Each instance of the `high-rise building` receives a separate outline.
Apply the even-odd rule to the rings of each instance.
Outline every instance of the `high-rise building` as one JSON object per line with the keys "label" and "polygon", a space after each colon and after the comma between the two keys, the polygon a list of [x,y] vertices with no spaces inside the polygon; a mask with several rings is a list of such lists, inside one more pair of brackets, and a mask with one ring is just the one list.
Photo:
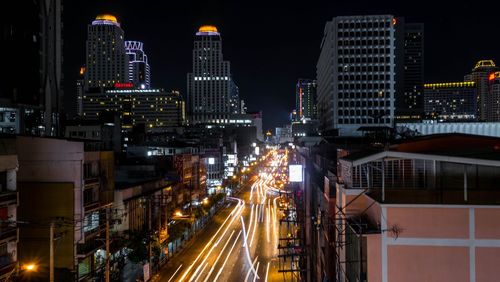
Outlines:
{"label": "high-rise building", "polygon": [[306,79],[299,79],[296,85],[296,108],[298,114],[296,118],[298,120],[311,120],[316,119],[317,108],[316,101],[316,80]]}
{"label": "high-rise building", "polygon": [[344,136],[360,136],[362,127],[379,128],[392,127],[394,122],[396,81],[396,35],[397,19],[391,15],[371,15],[369,16],[348,16],[336,17],[325,25],[324,36],[321,45],[321,51],[317,66],[318,100],[318,108],[320,128],[325,133],[332,132]]}
{"label": "high-rise building", "polygon": [[341,135],[358,135],[358,129],[364,127],[392,127],[395,119],[407,121],[420,120],[423,115],[423,45],[424,41],[423,24],[415,23],[405,23],[404,18],[395,18],[390,15],[376,15],[374,16],[362,16],[340,17],[335,18],[325,26],[324,36],[321,46],[321,51],[317,66],[318,100],[317,106],[319,123],[322,131],[337,131]]}
{"label": "high-rise building", "polygon": [[231,97],[230,101],[231,105],[231,113],[234,114],[239,114],[241,113],[240,102],[239,92],[239,88],[234,81],[235,80],[231,80]]}
{"label": "high-rise building", "polygon": [[2,15],[0,39],[2,43],[2,53],[6,54],[3,59],[3,66],[7,71],[2,74],[2,81],[0,88],[0,131],[6,133],[59,135],[59,117],[62,110],[63,93],[62,84],[63,77],[62,72],[62,7],[61,0],[53,0],[51,1],[15,1],[9,4],[9,9],[3,9]]}
{"label": "high-rise building", "polygon": [[477,120],[477,93],[476,95],[477,88],[474,82],[451,82],[445,83],[424,84],[424,104],[425,116],[429,119],[435,119],[445,121],[452,121]]}
{"label": "high-rise building", "polygon": [[489,79],[488,77],[489,82],[489,86],[488,105],[489,105],[488,120],[496,122],[500,121],[500,72],[496,70],[496,72],[490,74]]}
{"label": "high-rise building", "polygon": [[242,114],[246,114],[247,112],[247,107],[245,101],[242,99],[240,99],[240,113]]}
{"label": "high-rise building", "polygon": [[495,64],[493,60],[479,60],[473,69],[471,74],[465,76],[464,79],[466,81],[471,81],[475,82],[477,89],[477,105],[478,119],[482,121],[488,121],[488,107],[489,83],[488,79],[491,73],[495,72],[498,69]]}
{"label": "high-rise building", "polygon": [[76,82],[76,103],[75,108],[76,106],[76,111],[77,116],[82,116],[83,114],[83,97],[85,92],[84,87],[85,89],[85,78],[84,80],[85,72],[85,67],[81,67],[79,72],[79,76]]}
{"label": "high-rise building", "polygon": [[88,27],[86,46],[86,58],[85,89],[86,92],[94,92],[100,88],[112,88],[117,83],[129,82],[128,69],[128,57],[125,50],[124,36],[124,32],[121,27],[115,16],[107,14],[102,14],[97,16],[95,20]]}
{"label": "high-rise building", "polygon": [[178,91],[165,92],[163,89],[133,89],[133,84],[129,83],[123,85],[117,84],[117,88],[103,92],[86,93],[83,100],[83,118],[90,120],[98,120],[102,112],[119,112],[122,116],[122,128],[128,128],[140,124],[144,124],[147,129],[151,129],[161,127],[172,127],[184,125],[185,119],[185,108],[183,99]]}
{"label": "high-rise building", "polygon": [[423,115],[423,99],[424,69],[424,25],[420,23],[405,23],[405,18],[397,18],[396,33],[396,119],[399,121],[418,121],[422,119]]}
{"label": "high-rise building", "polygon": [[151,89],[151,80],[150,67],[148,62],[148,58],[143,49],[143,43],[138,41],[125,41],[125,47],[129,62],[128,68],[129,82],[132,82],[136,88],[143,89]]}
{"label": "high-rise building", "polygon": [[206,25],[199,28],[195,36],[192,62],[193,66],[192,72],[187,74],[187,88],[188,94],[187,96],[189,119],[190,124],[205,123],[227,123],[231,112],[231,81],[230,62],[223,60],[221,35],[215,26]]}

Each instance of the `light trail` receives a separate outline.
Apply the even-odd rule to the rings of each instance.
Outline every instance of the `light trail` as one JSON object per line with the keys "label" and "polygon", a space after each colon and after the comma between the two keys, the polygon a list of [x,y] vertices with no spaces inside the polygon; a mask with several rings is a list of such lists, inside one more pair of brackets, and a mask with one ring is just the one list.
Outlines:
{"label": "light trail", "polygon": [[233,216],[234,212],[238,209],[241,211],[244,206],[244,201],[240,199],[238,199],[238,203],[236,207],[233,210],[226,218],[214,235],[213,235],[209,241],[204,247],[200,253],[190,265],[181,277],[179,281],[183,281],[194,266],[196,263],[198,261],[205,251],[215,239],[224,226],[227,221]]}
{"label": "light trail", "polygon": [[[249,248],[247,242],[247,236],[244,236],[244,240],[245,242],[243,246],[245,247],[246,251],[247,262],[248,261],[250,263],[251,269],[254,273],[254,275],[258,276],[257,272],[256,271],[253,266],[250,256]],[[240,217],[241,221],[243,230],[244,235],[245,233],[245,227],[244,223],[243,216]]]}
{"label": "light trail", "polygon": [[[222,234],[216,242],[216,243],[212,245],[212,246],[201,263],[196,269],[194,273],[191,277],[189,281],[192,281],[196,276],[197,278],[197,273],[199,272],[202,265],[206,262],[213,250],[217,247],[221,240],[225,235],[233,222],[236,218],[237,214],[235,217],[233,217]],[[240,208],[240,209],[237,213],[241,214],[241,212],[242,208]],[[240,200],[239,199],[240,203],[239,201],[240,204],[244,201]],[[243,207],[244,207],[244,203],[240,206]]]}
{"label": "light trail", "polygon": [[[260,263],[261,262],[257,262],[256,269],[256,271],[258,271]],[[254,276],[253,282],[255,282],[256,281],[258,277],[256,276]]]}
{"label": "light trail", "polygon": [[[208,280],[210,276],[214,270],[221,256],[226,248],[228,244],[232,238],[235,232],[235,230],[233,230],[231,234],[227,240],[223,247],[212,266],[204,281],[204,282],[208,281]],[[200,277],[202,272],[203,274],[203,270],[200,274]]]}
{"label": "light trail", "polygon": [[269,213],[270,214],[269,208],[266,207],[266,233],[267,243],[270,243],[270,226],[269,228],[270,221],[269,223],[270,219]]}
{"label": "light trail", "polygon": [[170,282],[175,276],[180,269],[183,265],[182,263],[173,274],[169,280],[166,282]]}
{"label": "light trail", "polygon": [[[208,262],[203,264],[202,262],[203,268],[201,270],[200,275],[201,277],[201,273],[205,270],[208,265]],[[197,281],[199,277],[195,277],[197,278],[194,280],[196,282]]]}
{"label": "light trail", "polygon": [[265,278],[264,282],[265,280],[267,282],[268,280],[268,276],[270,264],[270,262],[268,262],[267,265]]}
{"label": "light trail", "polygon": [[[254,217],[254,222],[251,238],[249,247],[251,247],[252,246],[255,235],[255,230],[257,229],[258,225],[258,218],[259,214],[256,214],[258,215]],[[260,211],[259,206],[256,205],[256,211]]]}
{"label": "light trail", "polygon": [[213,281],[217,281],[217,280],[221,274],[235,246],[238,241],[239,238],[242,233],[242,230],[240,230],[234,242],[225,259],[216,276]]}
{"label": "light trail", "polygon": [[[251,272],[251,269],[249,269],[246,276],[244,281],[247,282]],[[252,268],[254,267],[257,261],[258,257],[257,255],[252,263]]]}
{"label": "light trail", "polygon": [[246,236],[248,237],[249,234],[251,230],[253,222],[254,210],[254,204],[252,204],[251,207],[251,212],[250,217],[248,230]]}

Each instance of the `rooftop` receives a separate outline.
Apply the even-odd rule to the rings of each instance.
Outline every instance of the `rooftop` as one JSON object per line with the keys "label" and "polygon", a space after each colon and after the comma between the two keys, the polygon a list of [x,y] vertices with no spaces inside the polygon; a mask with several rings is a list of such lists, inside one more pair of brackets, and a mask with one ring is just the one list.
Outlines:
{"label": "rooftop", "polygon": [[201,26],[196,34],[197,35],[220,35],[216,26],[210,25],[204,25],[202,26]]}

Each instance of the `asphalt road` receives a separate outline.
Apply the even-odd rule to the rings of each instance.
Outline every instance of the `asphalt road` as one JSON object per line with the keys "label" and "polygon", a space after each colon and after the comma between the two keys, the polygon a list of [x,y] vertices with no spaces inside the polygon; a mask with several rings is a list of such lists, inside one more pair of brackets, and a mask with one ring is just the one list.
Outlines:
{"label": "asphalt road", "polygon": [[170,261],[160,272],[159,281],[169,282],[174,281],[239,281],[243,282],[250,281],[291,281],[290,277],[278,272],[279,267],[278,260],[278,244],[280,229],[279,218],[282,214],[278,207],[278,190],[272,186],[273,175],[266,173],[260,174],[264,169],[257,171],[259,176],[249,189],[240,193],[237,198],[228,198],[228,204],[215,215],[213,221],[192,240],[185,249],[175,256]]}

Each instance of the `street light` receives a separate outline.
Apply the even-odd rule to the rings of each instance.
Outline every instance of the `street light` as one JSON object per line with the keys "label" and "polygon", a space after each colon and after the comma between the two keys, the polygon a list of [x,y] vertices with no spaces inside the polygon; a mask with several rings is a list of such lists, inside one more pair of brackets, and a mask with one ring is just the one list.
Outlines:
{"label": "street light", "polygon": [[26,264],[22,266],[22,269],[27,271],[30,272],[36,271],[37,267],[37,265],[33,263],[29,263],[31,264]]}
{"label": "street light", "polygon": [[25,264],[20,267],[19,266],[15,266],[12,271],[10,271],[8,275],[5,279],[4,282],[12,281],[10,280],[13,273],[19,270],[23,270],[27,272],[34,272],[37,270],[38,266],[34,263],[27,263],[29,264]]}

